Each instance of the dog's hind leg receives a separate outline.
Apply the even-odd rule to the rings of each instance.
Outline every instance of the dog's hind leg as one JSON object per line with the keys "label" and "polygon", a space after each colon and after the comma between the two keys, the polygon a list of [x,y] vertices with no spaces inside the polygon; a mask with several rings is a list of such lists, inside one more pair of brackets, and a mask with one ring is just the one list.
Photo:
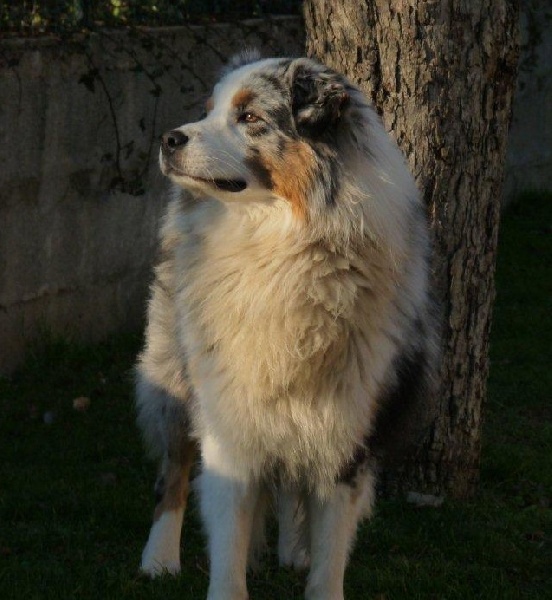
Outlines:
{"label": "dog's hind leg", "polygon": [[311,538],[311,566],[305,596],[307,600],[343,600],[343,585],[345,569],[349,553],[353,544],[359,519],[369,513],[374,499],[375,478],[371,470],[364,464],[356,472],[353,479],[338,483],[329,498],[322,500],[314,496],[309,498],[309,510]]}
{"label": "dog's hind leg", "polygon": [[306,513],[305,500],[297,490],[283,488],[278,491],[278,518],[279,524],[278,547],[279,562],[281,566],[292,567],[297,570],[302,570],[308,567],[309,562],[308,543],[309,533]]}
{"label": "dog's hind leg", "polygon": [[160,389],[141,379],[138,389],[139,421],[152,450],[162,455],[158,477],[155,488],[157,502],[154,512],[153,523],[147,543],[142,554],[141,571],[153,577],[163,572],[176,573],[180,572],[180,542],[182,525],[188,496],[190,472],[196,456],[196,442],[189,437],[189,425],[186,409],[183,404]]}
{"label": "dog's hind leg", "polygon": [[270,503],[271,498],[268,489],[261,486],[254,511],[250,542],[248,553],[248,570],[254,571],[259,569],[263,556],[266,552],[267,548],[266,531],[266,518]]}

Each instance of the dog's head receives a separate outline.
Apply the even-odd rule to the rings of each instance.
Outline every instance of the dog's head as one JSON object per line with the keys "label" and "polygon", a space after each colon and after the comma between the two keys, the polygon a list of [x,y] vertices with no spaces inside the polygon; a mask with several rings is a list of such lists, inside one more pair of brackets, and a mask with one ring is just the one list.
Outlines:
{"label": "dog's head", "polygon": [[338,139],[346,128],[347,115],[360,93],[340,75],[309,59],[264,59],[242,64],[234,64],[214,88],[213,93],[206,104],[204,118],[166,133],[162,138],[160,160],[162,172],[183,188],[226,201],[268,201],[278,199],[287,201],[298,218],[307,216],[309,198],[313,193],[327,196],[326,202],[331,203],[336,179]]}

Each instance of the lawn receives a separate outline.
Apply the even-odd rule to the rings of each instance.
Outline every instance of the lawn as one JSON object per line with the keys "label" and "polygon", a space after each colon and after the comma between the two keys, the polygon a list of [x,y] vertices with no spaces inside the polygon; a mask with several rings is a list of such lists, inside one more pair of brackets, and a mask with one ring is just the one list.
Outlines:
{"label": "lawn", "polygon": [[[208,581],[204,542],[196,507],[192,501],[185,526],[182,576],[150,581],[136,575],[140,554],[148,533],[153,503],[154,466],[145,460],[135,422],[132,402],[131,367],[141,340],[138,335],[118,336],[92,348],[59,341],[30,357],[25,366],[11,379],[0,379],[0,600],[69,599],[204,599]],[[502,223],[497,280],[497,296],[491,346],[492,364],[487,407],[480,493],[471,503],[446,502],[441,508],[418,509],[399,501],[380,501],[373,521],[362,526],[346,577],[347,600],[440,599],[552,599],[552,366],[550,356],[552,329],[552,195],[527,195],[507,211]],[[262,569],[249,577],[251,600],[288,600],[302,598],[303,577],[277,568],[275,555],[269,555]],[[73,399],[84,396],[91,400],[87,411],[74,410]]]}

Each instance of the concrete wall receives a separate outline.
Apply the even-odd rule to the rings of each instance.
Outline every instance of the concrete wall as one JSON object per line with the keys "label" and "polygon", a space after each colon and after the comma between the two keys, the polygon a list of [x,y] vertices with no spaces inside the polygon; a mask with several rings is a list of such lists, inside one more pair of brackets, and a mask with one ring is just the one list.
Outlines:
{"label": "concrete wall", "polygon": [[158,135],[197,117],[221,66],[230,54],[251,46],[259,47],[265,56],[302,54],[303,36],[297,19],[280,18],[269,21],[249,21],[237,26],[188,27],[150,30],[105,32],[60,41],[55,39],[1,40],[0,61],[0,373],[6,373],[21,361],[27,343],[46,332],[95,339],[117,329],[136,328],[143,320],[159,217],[163,209],[162,192],[166,185],[157,168]]}
{"label": "concrete wall", "polygon": [[552,3],[548,0],[522,0],[521,23],[521,48],[520,65],[513,119],[510,131],[505,184],[505,200],[508,201],[521,191],[529,189],[545,189],[552,190]]}
{"label": "concrete wall", "polygon": [[[265,21],[251,21],[237,25],[106,32],[59,41],[55,39],[1,40],[0,62],[0,373],[10,371],[22,358],[26,344],[44,331],[95,339],[117,329],[134,328],[142,323],[159,218],[163,208],[162,191],[166,185],[157,168],[158,135],[197,116],[219,69],[230,54],[250,46],[259,47],[264,55],[302,55],[304,34],[297,18],[281,18]],[[522,15],[523,44],[520,76],[509,148],[506,183],[506,198],[525,188],[552,188],[552,11],[547,0],[524,0]]]}

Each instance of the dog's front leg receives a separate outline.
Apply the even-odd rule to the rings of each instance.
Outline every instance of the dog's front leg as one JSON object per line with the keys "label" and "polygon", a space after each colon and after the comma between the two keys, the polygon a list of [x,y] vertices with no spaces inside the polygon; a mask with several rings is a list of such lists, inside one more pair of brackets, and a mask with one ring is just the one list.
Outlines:
{"label": "dog's front leg", "polygon": [[156,485],[156,493],[158,497],[158,502],[154,514],[154,520],[147,543],[142,555],[141,571],[153,577],[165,572],[176,574],[180,572],[180,544],[182,524],[188,496],[189,478],[196,450],[195,442],[190,441],[185,446],[178,461],[170,460],[167,455],[162,462],[162,469]]}
{"label": "dog's front leg", "polygon": [[239,466],[220,446],[214,439],[208,437],[202,444],[203,471],[200,480],[201,507],[209,541],[210,567],[210,581],[208,595],[208,600],[247,600],[246,574],[248,554],[256,505],[259,493],[259,483],[239,470]]}
{"label": "dog's front leg", "polygon": [[343,586],[345,569],[349,553],[353,544],[359,519],[369,513],[372,505],[374,493],[374,478],[370,472],[364,470],[356,475],[354,480],[349,483],[338,483],[330,497],[322,500],[314,496],[309,497],[310,528],[311,534],[311,564],[305,596],[307,600],[344,600]]}

